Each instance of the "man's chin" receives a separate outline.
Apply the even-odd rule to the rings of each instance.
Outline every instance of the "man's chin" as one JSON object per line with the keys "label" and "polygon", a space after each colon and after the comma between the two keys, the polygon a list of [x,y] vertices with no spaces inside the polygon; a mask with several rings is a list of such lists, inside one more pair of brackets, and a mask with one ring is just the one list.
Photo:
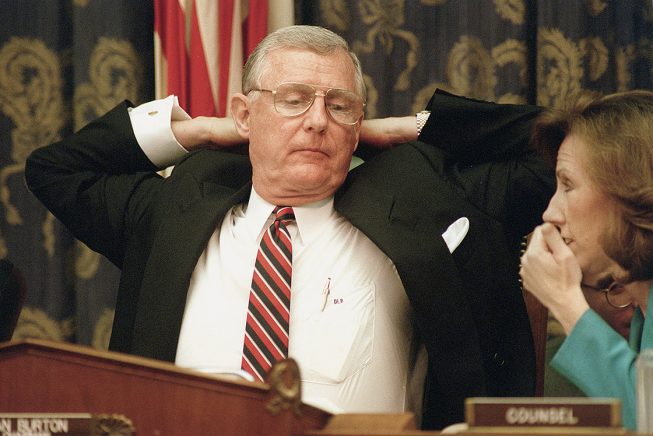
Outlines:
{"label": "man's chin", "polygon": [[329,172],[322,170],[317,172],[315,168],[308,168],[304,167],[292,175],[292,186],[298,187],[300,191],[309,192],[329,191],[334,192],[342,183],[346,174],[341,177],[335,177],[333,172]]}
{"label": "man's chin", "polygon": [[298,195],[307,197],[308,198],[313,198],[317,200],[321,199],[326,198],[334,194],[338,186],[334,186],[333,184],[327,182],[312,184],[314,183],[307,183],[299,184],[295,185],[296,191],[295,191]]}
{"label": "man's chin", "polygon": [[277,195],[293,201],[294,205],[299,205],[321,200],[329,197],[333,195],[339,186],[328,180],[319,180],[294,178],[292,181],[286,181],[285,189],[277,191]]}

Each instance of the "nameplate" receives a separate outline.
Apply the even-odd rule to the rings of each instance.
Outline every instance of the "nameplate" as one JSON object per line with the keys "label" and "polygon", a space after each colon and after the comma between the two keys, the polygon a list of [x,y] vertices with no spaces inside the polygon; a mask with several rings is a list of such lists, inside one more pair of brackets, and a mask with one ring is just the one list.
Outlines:
{"label": "nameplate", "polygon": [[58,435],[79,436],[101,436],[105,435],[124,436],[131,436],[135,431],[131,421],[127,418],[121,415],[74,413],[70,414],[58,413],[20,413],[6,414],[0,413],[0,436],[54,436]]}
{"label": "nameplate", "polygon": [[475,397],[466,399],[465,407],[466,423],[470,427],[577,427],[606,428],[617,429],[621,427],[621,405],[619,399],[607,398],[561,397],[542,397],[532,398],[528,397],[498,398]]}

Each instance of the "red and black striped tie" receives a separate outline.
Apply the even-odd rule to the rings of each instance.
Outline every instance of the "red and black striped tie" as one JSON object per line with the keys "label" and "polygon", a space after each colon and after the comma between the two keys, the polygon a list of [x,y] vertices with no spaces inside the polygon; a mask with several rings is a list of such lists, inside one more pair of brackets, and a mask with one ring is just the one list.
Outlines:
{"label": "red and black striped tie", "polygon": [[289,337],[289,318],[292,260],[292,247],[290,234],[286,226],[295,219],[293,208],[277,206],[274,211],[276,219],[263,235],[256,258],[249,300],[242,363],[242,368],[263,381],[272,364],[287,357]]}

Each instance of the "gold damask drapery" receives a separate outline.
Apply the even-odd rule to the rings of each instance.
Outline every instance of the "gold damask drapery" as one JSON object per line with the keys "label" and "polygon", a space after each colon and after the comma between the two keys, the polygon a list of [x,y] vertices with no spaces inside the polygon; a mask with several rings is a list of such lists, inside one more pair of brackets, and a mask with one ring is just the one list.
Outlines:
{"label": "gold damask drapery", "polygon": [[0,114],[0,257],[10,259],[27,278],[28,297],[13,338],[34,337],[91,344],[98,347],[106,347],[111,325],[118,274],[117,269],[71,237],[58,221],[26,190],[23,180],[25,157],[35,148],[55,141],[71,133],[126,98],[136,103],[151,99],[153,95],[152,0],[13,0],[3,2],[0,14]]}
{"label": "gold damask drapery", "polygon": [[437,86],[458,94],[499,102],[525,102],[548,106],[556,105],[572,93],[581,89],[591,89],[606,93],[635,88],[653,89],[653,6],[651,0],[362,0],[353,2],[344,0],[304,0],[299,14],[303,21],[322,25],[340,33],[349,41],[361,60],[369,95],[367,117],[405,115],[422,110]]}

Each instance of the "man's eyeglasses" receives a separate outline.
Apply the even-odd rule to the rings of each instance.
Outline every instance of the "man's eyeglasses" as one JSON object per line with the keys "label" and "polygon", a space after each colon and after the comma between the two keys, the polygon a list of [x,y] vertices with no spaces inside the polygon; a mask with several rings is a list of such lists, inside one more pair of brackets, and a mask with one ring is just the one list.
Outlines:
{"label": "man's eyeglasses", "polygon": [[608,304],[612,307],[618,309],[624,309],[632,304],[632,298],[623,285],[613,281],[607,288],[603,288],[589,285],[581,282],[581,286],[603,293]]}
{"label": "man's eyeglasses", "polygon": [[274,108],[281,115],[285,117],[292,117],[300,115],[307,111],[311,107],[315,100],[316,95],[323,97],[327,110],[330,115],[336,122],[347,125],[355,125],[363,114],[365,104],[360,96],[350,91],[337,88],[318,89],[318,87],[311,85],[299,83],[288,82],[278,85],[275,90],[263,89],[253,89],[250,91],[259,91],[272,93],[274,98]]}

